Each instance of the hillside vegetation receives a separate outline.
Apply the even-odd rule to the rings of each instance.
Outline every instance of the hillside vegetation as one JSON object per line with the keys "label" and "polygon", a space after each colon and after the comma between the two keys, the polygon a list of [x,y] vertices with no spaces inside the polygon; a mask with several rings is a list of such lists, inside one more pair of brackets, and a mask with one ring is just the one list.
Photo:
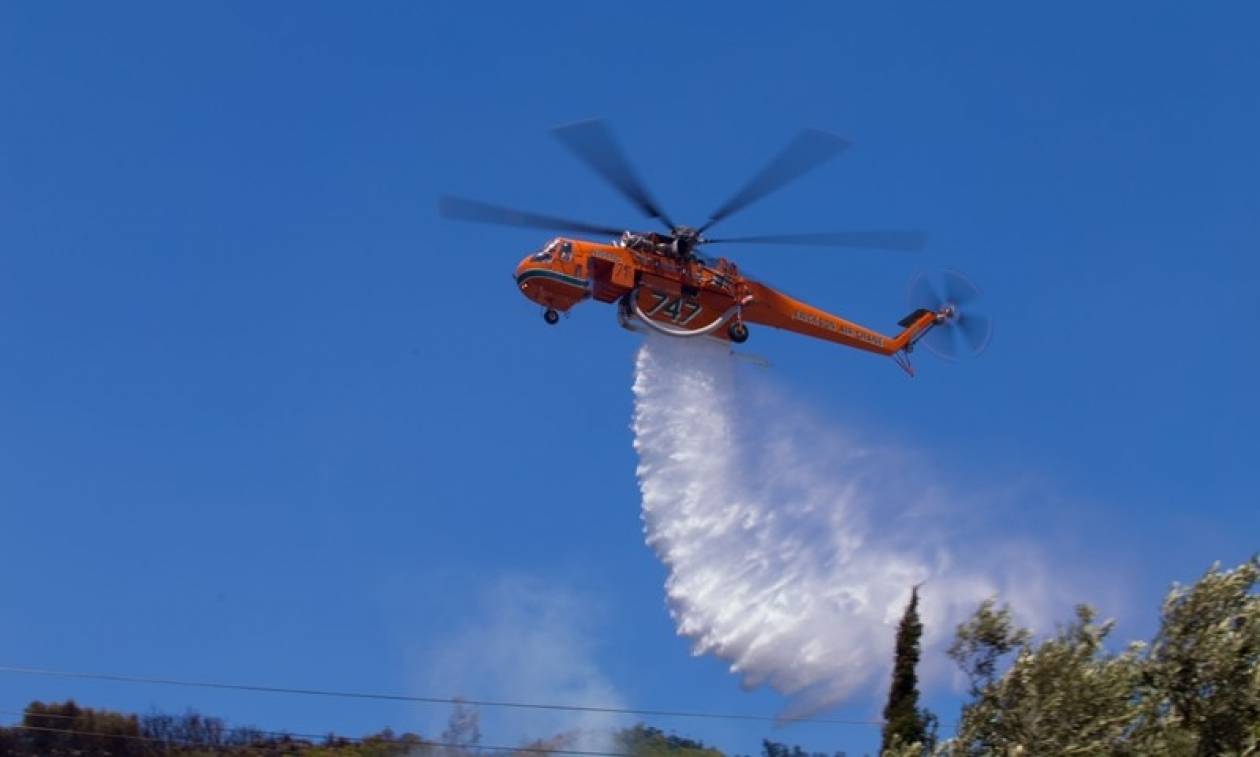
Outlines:
{"label": "hillside vegetation", "polygon": [[[918,590],[914,592],[899,629],[885,724],[883,754],[895,757],[994,755],[1115,755],[1260,756],[1260,596],[1256,594],[1260,557],[1226,571],[1214,566],[1192,585],[1172,587],[1161,606],[1159,629],[1152,640],[1115,648],[1108,645],[1113,624],[1083,605],[1051,635],[1039,639],[1014,623],[1010,610],[987,600],[957,630],[949,653],[971,681],[951,738],[937,741],[935,716],[918,707],[916,669],[922,625],[917,614]],[[191,713],[180,716],[123,714],[66,703],[30,703],[18,724],[0,728],[0,755],[18,757],[217,755],[300,755],[304,757],[532,757],[549,752],[581,751],[585,734],[569,733],[495,752],[481,746],[477,711],[457,705],[446,730],[436,738],[386,730],[363,738],[297,736],[226,725],[221,720]],[[607,753],[629,757],[724,757],[720,751],[697,741],[640,725],[611,734]],[[762,757],[827,757],[766,739],[762,745]]]}

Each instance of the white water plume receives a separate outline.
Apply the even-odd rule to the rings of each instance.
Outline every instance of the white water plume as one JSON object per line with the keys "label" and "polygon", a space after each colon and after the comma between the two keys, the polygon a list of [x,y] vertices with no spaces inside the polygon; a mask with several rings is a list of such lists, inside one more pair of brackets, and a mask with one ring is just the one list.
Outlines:
{"label": "white water plume", "polygon": [[[740,393],[741,376],[723,345],[649,336],[641,348],[636,363],[634,429],[646,540],[668,568],[667,600],[679,634],[692,639],[694,654],[713,654],[725,660],[748,688],[766,685],[791,698],[782,718],[805,717],[835,706],[861,690],[872,700],[880,700],[887,683],[879,675],[890,667],[894,630],[914,585],[926,582],[921,603],[926,651],[938,650],[957,624],[986,596],[1009,597],[1023,622],[1043,621],[1047,592],[1037,558],[1009,544],[999,569],[996,557],[959,559],[942,534],[950,506],[942,489],[905,470],[911,462],[892,452],[869,450],[826,427],[766,387]],[[945,666],[925,656],[928,677],[939,677]]]}

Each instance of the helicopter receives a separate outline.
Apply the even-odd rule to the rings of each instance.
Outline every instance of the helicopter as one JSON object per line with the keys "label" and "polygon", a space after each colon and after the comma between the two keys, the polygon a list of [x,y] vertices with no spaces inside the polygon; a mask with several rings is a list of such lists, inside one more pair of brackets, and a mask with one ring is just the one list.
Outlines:
{"label": "helicopter", "polygon": [[711,338],[742,345],[749,337],[749,324],[765,325],[891,358],[909,375],[915,375],[908,356],[920,342],[944,358],[980,354],[991,336],[991,320],[970,310],[981,291],[962,274],[946,269],[940,294],[926,274],[917,275],[910,286],[910,313],[897,322],[902,331],[890,337],[809,304],[742,273],[732,260],[700,254],[700,249],[716,244],[772,244],[916,251],[924,246],[924,234],[913,231],[851,231],[710,238],[707,233],[715,225],[843,152],[850,142],[822,129],[804,129],[699,227],[676,224],[646,189],[602,118],[557,127],[551,132],[564,146],[648,218],[664,226],[664,231],[636,231],[514,209],[446,194],[437,203],[440,216],[453,220],[598,235],[610,241],[593,241],[565,236],[554,238],[520,261],[513,276],[520,293],[543,308],[544,322],[554,326],[563,314],[586,299],[615,305],[619,325],[630,330],[655,332],[676,338]]}

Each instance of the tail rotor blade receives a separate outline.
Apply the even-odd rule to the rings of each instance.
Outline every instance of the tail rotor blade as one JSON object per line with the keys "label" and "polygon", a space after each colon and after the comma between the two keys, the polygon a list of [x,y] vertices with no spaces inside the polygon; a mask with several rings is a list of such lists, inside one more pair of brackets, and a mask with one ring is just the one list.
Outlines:
{"label": "tail rotor blade", "polygon": [[928,275],[921,273],[912,280],[909,291],[910,307],[915,308],[927,308],[937,314],[937,319],[917,341],[941,357],[952,360],[961,356],[976,357],[987,348],[992,332],[992,321],[988,316],[972,311],[970,304],[979,298],[980,290],[960,272],[946,270],[943,277],[943,297],[937,291]]}
{"label": "tail rotor blade", "polygon": [[943,274],[946,301],[955,305],[965,305],[980,296],[980,289],[964,275],[954,270],[945,270]]}
{"label": "tail rotor blade", "polygon": [[957,329],[965,340],[969,349],[972,354],[978,354],[986,348],[991,337],[992,331],[992,322],[986,315],[964,312],[958,316],[956,323]]}
{"label": "tail rotor blade", "polygon": [[908,297],[910,308],[926,308],[936,312],[942,308],[944,303],[926,273],[921,273],[912,280]]}
{"label": "tail rotor blade", "polygon": [[940,357],[951,360],[957,359],[958,353],[958,342],[955,330],[948,324],[940,324],[930,328],[919,342],[923,344]]}
{"label": "tail rotor blade", "polygon": [[830,159],[848,147],[849,141],[831,133],[814,129],[807,129],[802,131],[757,174],[742,188],[724,204],[711,214],[709,221],[700,228],[701,233],[718,222],[779,189]]}
{"label": "tail rotor blade", "polygon": [[664,212],[633,169],[603,119],[593,119],[555,128],[551,132],[561,143],[611,185],[648,217],[662,221],[671,232],[676,225]]}

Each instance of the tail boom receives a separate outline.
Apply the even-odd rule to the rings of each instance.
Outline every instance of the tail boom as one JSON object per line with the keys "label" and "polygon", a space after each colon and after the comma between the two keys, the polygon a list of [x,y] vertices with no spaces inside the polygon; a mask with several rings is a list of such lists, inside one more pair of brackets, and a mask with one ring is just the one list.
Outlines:
{"label": "tail boom", "polygon": [[928,309],[917,310],[901,320],[902,331],[894,337],[887,336],[819,309],[762,284],[752,284],[752,301],[743,310],[743,320],[782,329],[877,354],[891,356],[903,350],[920,335],[936,323],[937,315]]}

